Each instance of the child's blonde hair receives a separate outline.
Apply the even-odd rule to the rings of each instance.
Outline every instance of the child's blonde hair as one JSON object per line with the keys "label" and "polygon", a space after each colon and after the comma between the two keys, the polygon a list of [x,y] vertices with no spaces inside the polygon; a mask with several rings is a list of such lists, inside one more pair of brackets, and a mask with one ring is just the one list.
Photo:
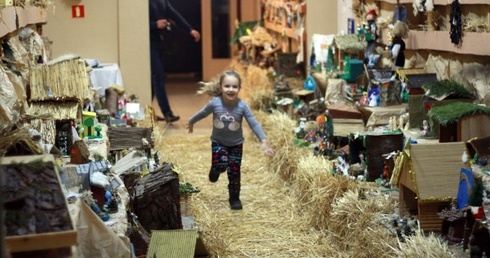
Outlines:
{"label": "child's blonde hair", "polygon": [[201,86],[201,88],[196,92],[199,94],[205,94],[211,96],[221,96],[222,94],[221,89],[220,91],[220,86],[226,76],[233,76],[238,79],[239,88],[241,88],[241,86],[242,80],[240,75],[235,70],[229,69],[231,70],[226,70],[222,72],[218,78],[213,78],[211,81],[207,82],[200,82]]}

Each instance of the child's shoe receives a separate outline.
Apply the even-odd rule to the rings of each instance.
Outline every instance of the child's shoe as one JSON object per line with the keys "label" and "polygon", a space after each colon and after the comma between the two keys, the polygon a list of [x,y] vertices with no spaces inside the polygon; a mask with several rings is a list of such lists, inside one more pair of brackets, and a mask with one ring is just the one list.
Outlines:
{"label": "child's shoe", "polygon": [[243,208],[242,205],[242,204],[239,198],[239,192],[231,192],[230,190],[229,194],[230,198],[229,197],[230,208],[233,210],[241,210]]}
{"label": "child's shoe", "polygon": [[209,180],[210,182],[214,182],[218,181],[220,174],[221,173],[217,171],[212,168],[211,167],[209,174]]}

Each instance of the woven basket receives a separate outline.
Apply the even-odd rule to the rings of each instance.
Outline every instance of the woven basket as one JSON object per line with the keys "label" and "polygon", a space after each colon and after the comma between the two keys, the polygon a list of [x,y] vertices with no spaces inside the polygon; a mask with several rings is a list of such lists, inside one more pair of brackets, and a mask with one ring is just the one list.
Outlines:
{"label": "woven basket", "polygon": [[181,216],[192,216],[191,207],[191,201],[192,199],[191,194],[187,194],[185,195],[180,197],[180,204]]}

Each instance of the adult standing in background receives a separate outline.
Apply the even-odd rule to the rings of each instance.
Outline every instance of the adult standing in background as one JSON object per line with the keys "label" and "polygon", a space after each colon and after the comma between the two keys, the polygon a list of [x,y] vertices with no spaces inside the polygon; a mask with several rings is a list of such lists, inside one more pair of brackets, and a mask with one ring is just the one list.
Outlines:
{"label": "adult standing in background", "polygon": [[[189,32],[197,43],[200,39],[200,33],[191,27],[187,21],[183,18],[181,14],[174,9],[168,0],[149,0],[150,41],[151,67],[152,99],[156,95],[160,109],[167,123],[174,122],[181,118],[178,116],[174,115],[170,107],[166,91],[165,84],[164,59],[164,44],[165,38],[168,34],[164,34],[165,30],[170,30],[171,22],[173,22],[185,31]],[[163,120],[163,118],[159,118],[159,120]]]}

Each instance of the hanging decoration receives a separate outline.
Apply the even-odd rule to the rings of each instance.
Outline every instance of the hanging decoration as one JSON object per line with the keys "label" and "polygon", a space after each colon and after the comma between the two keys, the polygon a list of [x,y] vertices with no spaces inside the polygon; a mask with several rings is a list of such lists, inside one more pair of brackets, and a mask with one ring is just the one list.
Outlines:
{"label": "hanging decoration", "polygon": [[454,44],[459,46],[462,42],[462,15],[459,0],[454,0],[452,4],[451,3],[450,18],[450,34],[451,42]]}

